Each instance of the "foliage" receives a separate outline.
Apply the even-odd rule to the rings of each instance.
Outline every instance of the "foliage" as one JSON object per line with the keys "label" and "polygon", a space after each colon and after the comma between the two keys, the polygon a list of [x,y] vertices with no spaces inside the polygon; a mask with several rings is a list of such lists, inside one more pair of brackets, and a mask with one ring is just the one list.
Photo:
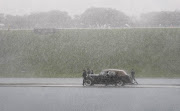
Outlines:
{"label": "foliage", "polygon": [[169,11],[163,11],[161,12],[152,12],[144,14],[141,15],[142,23],[143,26],[148,27],[179,27],[180,25],[180,11],[173,11],[175,12]]}
{"label": "foliage", "polygon": [[16,31],[11,30],[9,31],[0,31],[0,76],[3,77],[64,77],[65,74],[70,75],[66,77],[76,77],[81,75],[83,69],[89,68],[94,70],[95,73],[99,73],[103,69],[108,68],[112,68],[125,69],[128,73],[134,67],[138,77],[158,77],[156,76],[164,77],[180,77],[180,68],[180,57],[179,59],[180,51],[180,28],[149,28],[145,29],[137,28],[128,29],[70,29],[68,30],[62,29],[53,34],[37,34],[32,31],[24,31],[26,30]]}
{"label": "foliage", "polygon": [[72,22],[72,18],[69,16],[67,12],[63,12],[54,10],[55,11],[43,12],[37,13],[33,13],[29,15],[20,16],[16,15],[17,16],[7,15],[6,17],[3,21],[3,22],[6,26],[6,28],[9,27],[7,28],[16,29],[25,29],[42,28],[67,28],[71,27]]}
{"label": "foliage", "polygon": [[33,13],[29,15],[18,16],[17,14],[16,16],[10,15],[0,14],[0,24],[3,24],[3,26],[0,26],[1,29],[8,29],[6,28],[15,29],[24,29],[45,28],[109,28],[130,27],[180,27],[180,11],[169,11],[157,12],[153,12],[142,14],[139,18],[135,17],[128,16],[122,12],[115,9],[107,8],[103,8],[91,7],[93,8],[88,8],[85,12],[79,15],[75,15],[74,17],[69,16],[67,12],[59,11],[55,10],[53,11],[45,12]]}
{"label": "foliage", "polygon": [[82,26],[87,27],[92,27],[90,28],[97,27],[101,28],[116,27],[123,27],[130,22],[130,20],[128,16],[121,12],[117,10],[109,8],[90,8],[86,10],[80,17],[80,21],[82,24]]}

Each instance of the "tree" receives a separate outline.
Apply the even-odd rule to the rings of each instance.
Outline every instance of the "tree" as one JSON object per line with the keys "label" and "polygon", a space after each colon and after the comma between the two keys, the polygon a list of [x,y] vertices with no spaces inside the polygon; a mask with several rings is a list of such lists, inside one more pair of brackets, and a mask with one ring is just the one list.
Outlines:
{"label": "tree", "polygon": [[152,12],[144,14],[141,15],[141,20],[143,21],[142,24],[143,26],[154,27],[179,27],[180,25],[180,11],[164,11],[160,12]]}
{"label": "tree", "polygon": [[31,14],[29,17],[29,18],[33,24],[35,26],[33,27],[49,28],[67,28],[71,27],[72,20],[70,16],[69,16],[67,12],[58,11],[54,10],[55,11],[44,12]]}
{"label": "tree", "polygon": [[11,15],[7,15],[5,20],[4,21],[6,25],[7,26],[14,29],[25,29],[42,28],[67,28],[71,27],[72,20],[70,16],[69,16],[67,12],[55,11],[51,11],[49,12],[45,12],[35,13],[28,15],[19,16],[17,15],[15,16]]}
{"label": "tree", "polygon": [[4,14],[0,13],[0,23],[2,23],[4,19]]}
{"label": "tree", "polygon": [[129,17],[127,16],[123,13],[117,10],[109,8],[90,8],[86,10],[80,17],[80,23],[82,27],[90,27],[95,28],[99,27],[103,28],[104,26],[104,28],[111,27],[123,27],[130,22]]}

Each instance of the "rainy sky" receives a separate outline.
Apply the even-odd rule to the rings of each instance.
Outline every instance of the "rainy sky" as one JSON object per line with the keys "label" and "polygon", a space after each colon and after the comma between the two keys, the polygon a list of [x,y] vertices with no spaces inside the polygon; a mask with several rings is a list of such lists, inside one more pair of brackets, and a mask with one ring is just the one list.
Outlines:
{"label": "rainy sky", "polygon": [[41,12],[53,10],[57,10],[66,11],[71,15],[80,14],[84,12],[87,8],[94,7],[104,7],[116,9],[126,13],[126,14],[131,15],[138,15],[142,13],[150,12],[155,11],[171,11],[180,10],[180,0],[0,0],[0,13],[3,13],[16,15],[29,14],[33,12]]}

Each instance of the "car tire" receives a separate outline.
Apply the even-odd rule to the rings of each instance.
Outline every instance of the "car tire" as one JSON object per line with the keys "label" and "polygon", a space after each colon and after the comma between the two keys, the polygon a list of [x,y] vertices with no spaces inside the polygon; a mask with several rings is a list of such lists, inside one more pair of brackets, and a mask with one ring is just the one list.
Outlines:
{"label": "car tire", "polygon": [[85,85],[87,86],[91,86],[92,85],[92,81],[89,79],[87,80],[85,80]]}
{"label": "car tire", "polygon": [[117,81],[115,84],[115,86],[124,86],[124,82],[122,81]]}

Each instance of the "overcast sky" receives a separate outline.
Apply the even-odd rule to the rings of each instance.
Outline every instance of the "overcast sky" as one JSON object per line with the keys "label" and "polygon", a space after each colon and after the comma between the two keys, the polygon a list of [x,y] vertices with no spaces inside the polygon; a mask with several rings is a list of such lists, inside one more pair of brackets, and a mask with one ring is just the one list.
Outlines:
{"label": "overcast sky", "polygon": [[17,14],[28,14],[34,12],[41,12],[53,10],[57,10],[66,11],[71,15],[80,14],[84,12],[87,8],[94,7],[104,7],[116,9],[126,13],[126,14],[131,15],[138,15],[142,13],[150,12],[155,11],[171,11],[180,10],[180,0],[0,0],[0,13],[4,13],[16,15]]}

